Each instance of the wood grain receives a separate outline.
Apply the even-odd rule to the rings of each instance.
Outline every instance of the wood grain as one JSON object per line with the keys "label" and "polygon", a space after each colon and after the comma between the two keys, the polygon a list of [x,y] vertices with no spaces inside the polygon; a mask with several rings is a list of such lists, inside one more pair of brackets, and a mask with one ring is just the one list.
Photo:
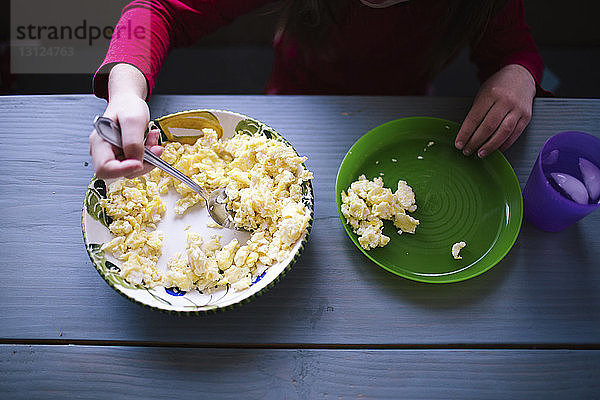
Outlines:
{"label": "wood grain", "polygon": [[17,399],[105,399],[109,398],[130,399],[194,398],[209,399],[422,399],[594,399],[600,392],[600,351],[493,351],[477,350],[443,351],[390,350],[380,351],[358,350],[292,350],[195,349],[83,346],[5,346],[0,346],[0,391],[4,398]]}
{"label": "wood grain", "polygon": [[[315,175],[315,223],[307,249],[289,274],[270,291],[247,305],[219,314],[186,318],[151,311],[129,302],[111,289],[95,271],[84,249],[80,224],[84,191],[94,171],[88,153],[88,137],[93,116],[103,112],[104,102],[91,96],[0,97],[0,189],[0,271],[0,339],[124,340],[133,342],[196,343],[249,343],[402,344],[410,345],[457,344],[497,345],[511,343],[534,347],[541,344],[574,344],[597,347],[600,342],[600,212],[592,214],[573,227],[556,234],[540,232],[525,221],[516,245],[502,262],[481,276],[461,283],[445,285],[427,285],[405,280],[380,269],[355,249],[342,228],[333,200],[336,171],[348,148],[368,130],[391,119],[416,115],[428,115],[460,121],[468,110],[470,99],[405,97],[217,96],[155,96],[150,103],[152,117],[192,108],[228,109],[252,116],[279,130],[301,153],[309,157],[308,165]],[[562,130],[583,130],[600,137],[600,100],[537,99],[534,106],[534,117],[527,131],[507,155],[523,185],[544,139]]]}

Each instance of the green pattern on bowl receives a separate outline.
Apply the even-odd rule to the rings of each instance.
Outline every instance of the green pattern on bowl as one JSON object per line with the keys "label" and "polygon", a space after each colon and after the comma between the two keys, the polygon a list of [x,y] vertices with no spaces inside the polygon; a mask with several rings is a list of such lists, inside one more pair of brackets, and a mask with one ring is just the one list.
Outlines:
{"label": "green pattern on bowl", "polygon": [[86,193],[84,201],[84,209],[88,214],[108,228],[112,222],[112,218],[108,216],[101,204],[101,199],[106,199],[106,185],[104,181],[100,180],[93,180]]}

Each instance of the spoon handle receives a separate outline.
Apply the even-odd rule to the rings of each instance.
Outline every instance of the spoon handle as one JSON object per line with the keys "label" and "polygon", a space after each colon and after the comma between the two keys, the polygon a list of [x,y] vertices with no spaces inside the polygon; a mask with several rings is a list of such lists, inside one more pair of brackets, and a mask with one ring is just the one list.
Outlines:
{"label": "spoon handle", "polygon": [[201,195],[208,204],[208,195],[206,191],[194,181],[181,172],[167,163],[162,159],[151,152],[148,148],[144,148],[144,155],[143,159],[147,162],[156,167],[162,170],[187,185],[192,189]]}
{"label": "spoon handle", "polygon": [[121,131],[118,125],[111,119],[106,117],[96,116],[93,122],[95,128],[98,134],[105,140],[111,144],[119,148],[122,148]]}

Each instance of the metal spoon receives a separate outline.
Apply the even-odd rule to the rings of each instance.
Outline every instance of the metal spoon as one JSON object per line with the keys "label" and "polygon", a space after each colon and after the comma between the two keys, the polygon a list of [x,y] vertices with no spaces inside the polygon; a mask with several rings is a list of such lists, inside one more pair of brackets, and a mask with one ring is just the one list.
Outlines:
{"label": "metal spoon", "polygon": [[[210,193],[206,191],[195,182],[180,171],[170,165],[150,151],[148,148],[144,148],[144,155],[143,160],[160,169],[174,177],[187,185],[202,196],[205,201],[209,215],[216,223],[225,228],[241,230],[235,226],[232,213],[226,207],[228,199],[224,188],[217,189]],[[105,140],[118,148],[122,148],[121,131],[119,127],[111,118],[96,116],[94,120],[94,125],[99,135]]]}

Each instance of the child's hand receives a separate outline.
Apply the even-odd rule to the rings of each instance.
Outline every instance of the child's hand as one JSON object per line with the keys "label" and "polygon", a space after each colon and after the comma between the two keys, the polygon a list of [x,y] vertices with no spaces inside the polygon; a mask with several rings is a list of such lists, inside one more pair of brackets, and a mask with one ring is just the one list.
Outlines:
{"label": "child's hand", "polygon": [[[144,136],[149,120],[149,110],[147,104],[144,100],[146,87],[145,78],[138,70],[128,64],[117,64],[111,71],[109,81],[109,103],[103,115],[115,121],[120,125],[122,136],[123,151],[106,142],[93,130],[89,137],[90,151],[96,174],[99,178],[132,177],[140,175],[152,169],[151,165],[143,163],[144,145]],[[158,132],[152,130],[147,136],[145,145],[153,152],[159,156],[162,152],[162,146],[157,146],[158,138]]]}
{"label": "child's hand", "polygon": [[[123,150],[117,148],[102,139],[94,129],[90,135],[90,152],[97,176],[101,178],[111,178],[123,176],[136,176],[144,173],[143,155],[144,149],[144,135],[149,119],[149,110],[145,101],[134,95],[126,95],[126,96],[114,98],[109,104],[103,115],[117,122],[120,126],[122,133]],[[148,135],[149,145],[155,145],[157,141],[157,134]]]}
{"label": "child's hand", "polygon": [[536,87],[534,79],[527,69],[517,64],[510,64],[501,69],[484,82],[479,91],[470,110],[461,127],[455,141],[455,146],[468,156],[477,150],[478,157],[484,157],[499,148],[503,151],[513,144],[524,130],[531,118],[533,99],[536,92]]}

